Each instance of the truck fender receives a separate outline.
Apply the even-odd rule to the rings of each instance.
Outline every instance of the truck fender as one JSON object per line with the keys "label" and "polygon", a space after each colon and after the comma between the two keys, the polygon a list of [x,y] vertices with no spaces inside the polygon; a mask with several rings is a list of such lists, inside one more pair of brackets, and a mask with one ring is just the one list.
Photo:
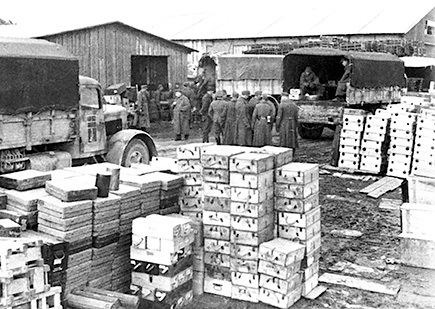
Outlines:
{"label": "truck fender", "polygon": [[111,163],[121,165],[124,152],[129,143],[133,140],[136,139],[142,140],[146,145],[149,151],[149,155],[150,161],[152,157],[157,156],[157,152],[155,144],[153,138],[147,133],[143,131],[139,130],[129,129],[125,129],[127,130],[122,130],[116,133],[112,136],[110,138],[107,145],[108,149],[106,156],[107,161]]}

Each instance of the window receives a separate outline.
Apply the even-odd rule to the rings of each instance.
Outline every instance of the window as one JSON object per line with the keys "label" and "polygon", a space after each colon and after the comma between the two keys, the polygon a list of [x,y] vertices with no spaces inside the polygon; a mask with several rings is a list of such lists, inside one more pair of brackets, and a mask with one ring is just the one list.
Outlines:
{"label": "window", "polygon": [[426,20],[428,21],[426,21],[425,30],[425,34],[428,35],[435,36],[435,21]]}
{"label": "window", "polygon": [[88,137],[88,143],[92,143],[97,142],[97,119],[95,115],[90,115],[92,116],[87,116]]}
{"label": "window", "polygon": [[80,90],[80,104],[83,106],[94,108],[99,108],[100,104],[99,103],[99,93],[97,89],[95,88],[90,88],[82,86]]}

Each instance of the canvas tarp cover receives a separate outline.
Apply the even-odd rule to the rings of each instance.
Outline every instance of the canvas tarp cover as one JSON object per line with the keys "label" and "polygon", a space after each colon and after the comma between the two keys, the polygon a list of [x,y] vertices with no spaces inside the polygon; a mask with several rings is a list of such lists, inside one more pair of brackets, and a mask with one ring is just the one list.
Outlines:
{"label": "canvas tarp cover", "polygon": [[78,107],[79,98],[78,77],[78,60],[57,58],[23,57],[0,57],[0,114],[15,114],[23,112],[37,112],[50,109],[69,110]]}
{"label": "canvas tarp cover", "polygon": [[278,80],[282,79],[282,56],[251,56],[241,57],[234,56],[236,57],[219,57],[217,60],[217,80]]}

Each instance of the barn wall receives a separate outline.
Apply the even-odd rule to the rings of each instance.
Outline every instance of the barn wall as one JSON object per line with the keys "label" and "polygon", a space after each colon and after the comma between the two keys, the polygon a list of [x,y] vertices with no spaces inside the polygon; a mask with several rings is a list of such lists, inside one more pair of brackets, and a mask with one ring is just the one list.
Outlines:
{"label": "barn wall", "polygon": [[130,86],[131,72],[131,56],[136,55],[159,56],[168,56],[168,78],[170,83],[183,82],[187,80],[187,59],[188,51],[183,48],[178,48],[171,43],[140,31],[123,25],[115,24],[109,24],[43,37],[43,38],[64,46],[73,54],[79,57],[80,69],[80,74],[97,79],[103,87],[117,83],[124,83]]}
{"label": "barn wall", "polygon": [[429,35],[425,34],[426,21],[430,21],[435,22],[435,9],[430,12],[419,22],[407,33],[405,37],[409,40],[414,40],[421,41],[425,42],[426,56],[431,57],[435,57],[435,35]]}

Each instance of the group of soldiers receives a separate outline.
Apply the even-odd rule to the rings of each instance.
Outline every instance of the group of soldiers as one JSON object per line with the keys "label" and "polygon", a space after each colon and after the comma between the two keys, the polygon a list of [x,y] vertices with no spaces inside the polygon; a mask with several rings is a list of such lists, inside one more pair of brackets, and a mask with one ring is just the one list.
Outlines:
{"label": "group of soldiers", "polygon": [[[281,102],[276,106],[269,100],[267,95],[263,95],[261,91],[256,91],[252,99],[249,91],[242,91],[241,95],[234,92],[230,98],[224,90],[215,91],[214,87],[207,87],[207,93],[203,96],[199,112],[202,117],[202,142],[209,142],[209,134],[213,132],[216,143],[225,145],[258,146],[272,145],[272,131],[274,124],[276,130],[279,134],[279,146],[296,149],[298,147],[297,132],[298,106],[289,98],[288,93],[282,93]],[[175,140],[188,139],[190,126],[191,112],[190,101],[181,89],[175,89],[175,99],[173,103],[173,117]]]}

